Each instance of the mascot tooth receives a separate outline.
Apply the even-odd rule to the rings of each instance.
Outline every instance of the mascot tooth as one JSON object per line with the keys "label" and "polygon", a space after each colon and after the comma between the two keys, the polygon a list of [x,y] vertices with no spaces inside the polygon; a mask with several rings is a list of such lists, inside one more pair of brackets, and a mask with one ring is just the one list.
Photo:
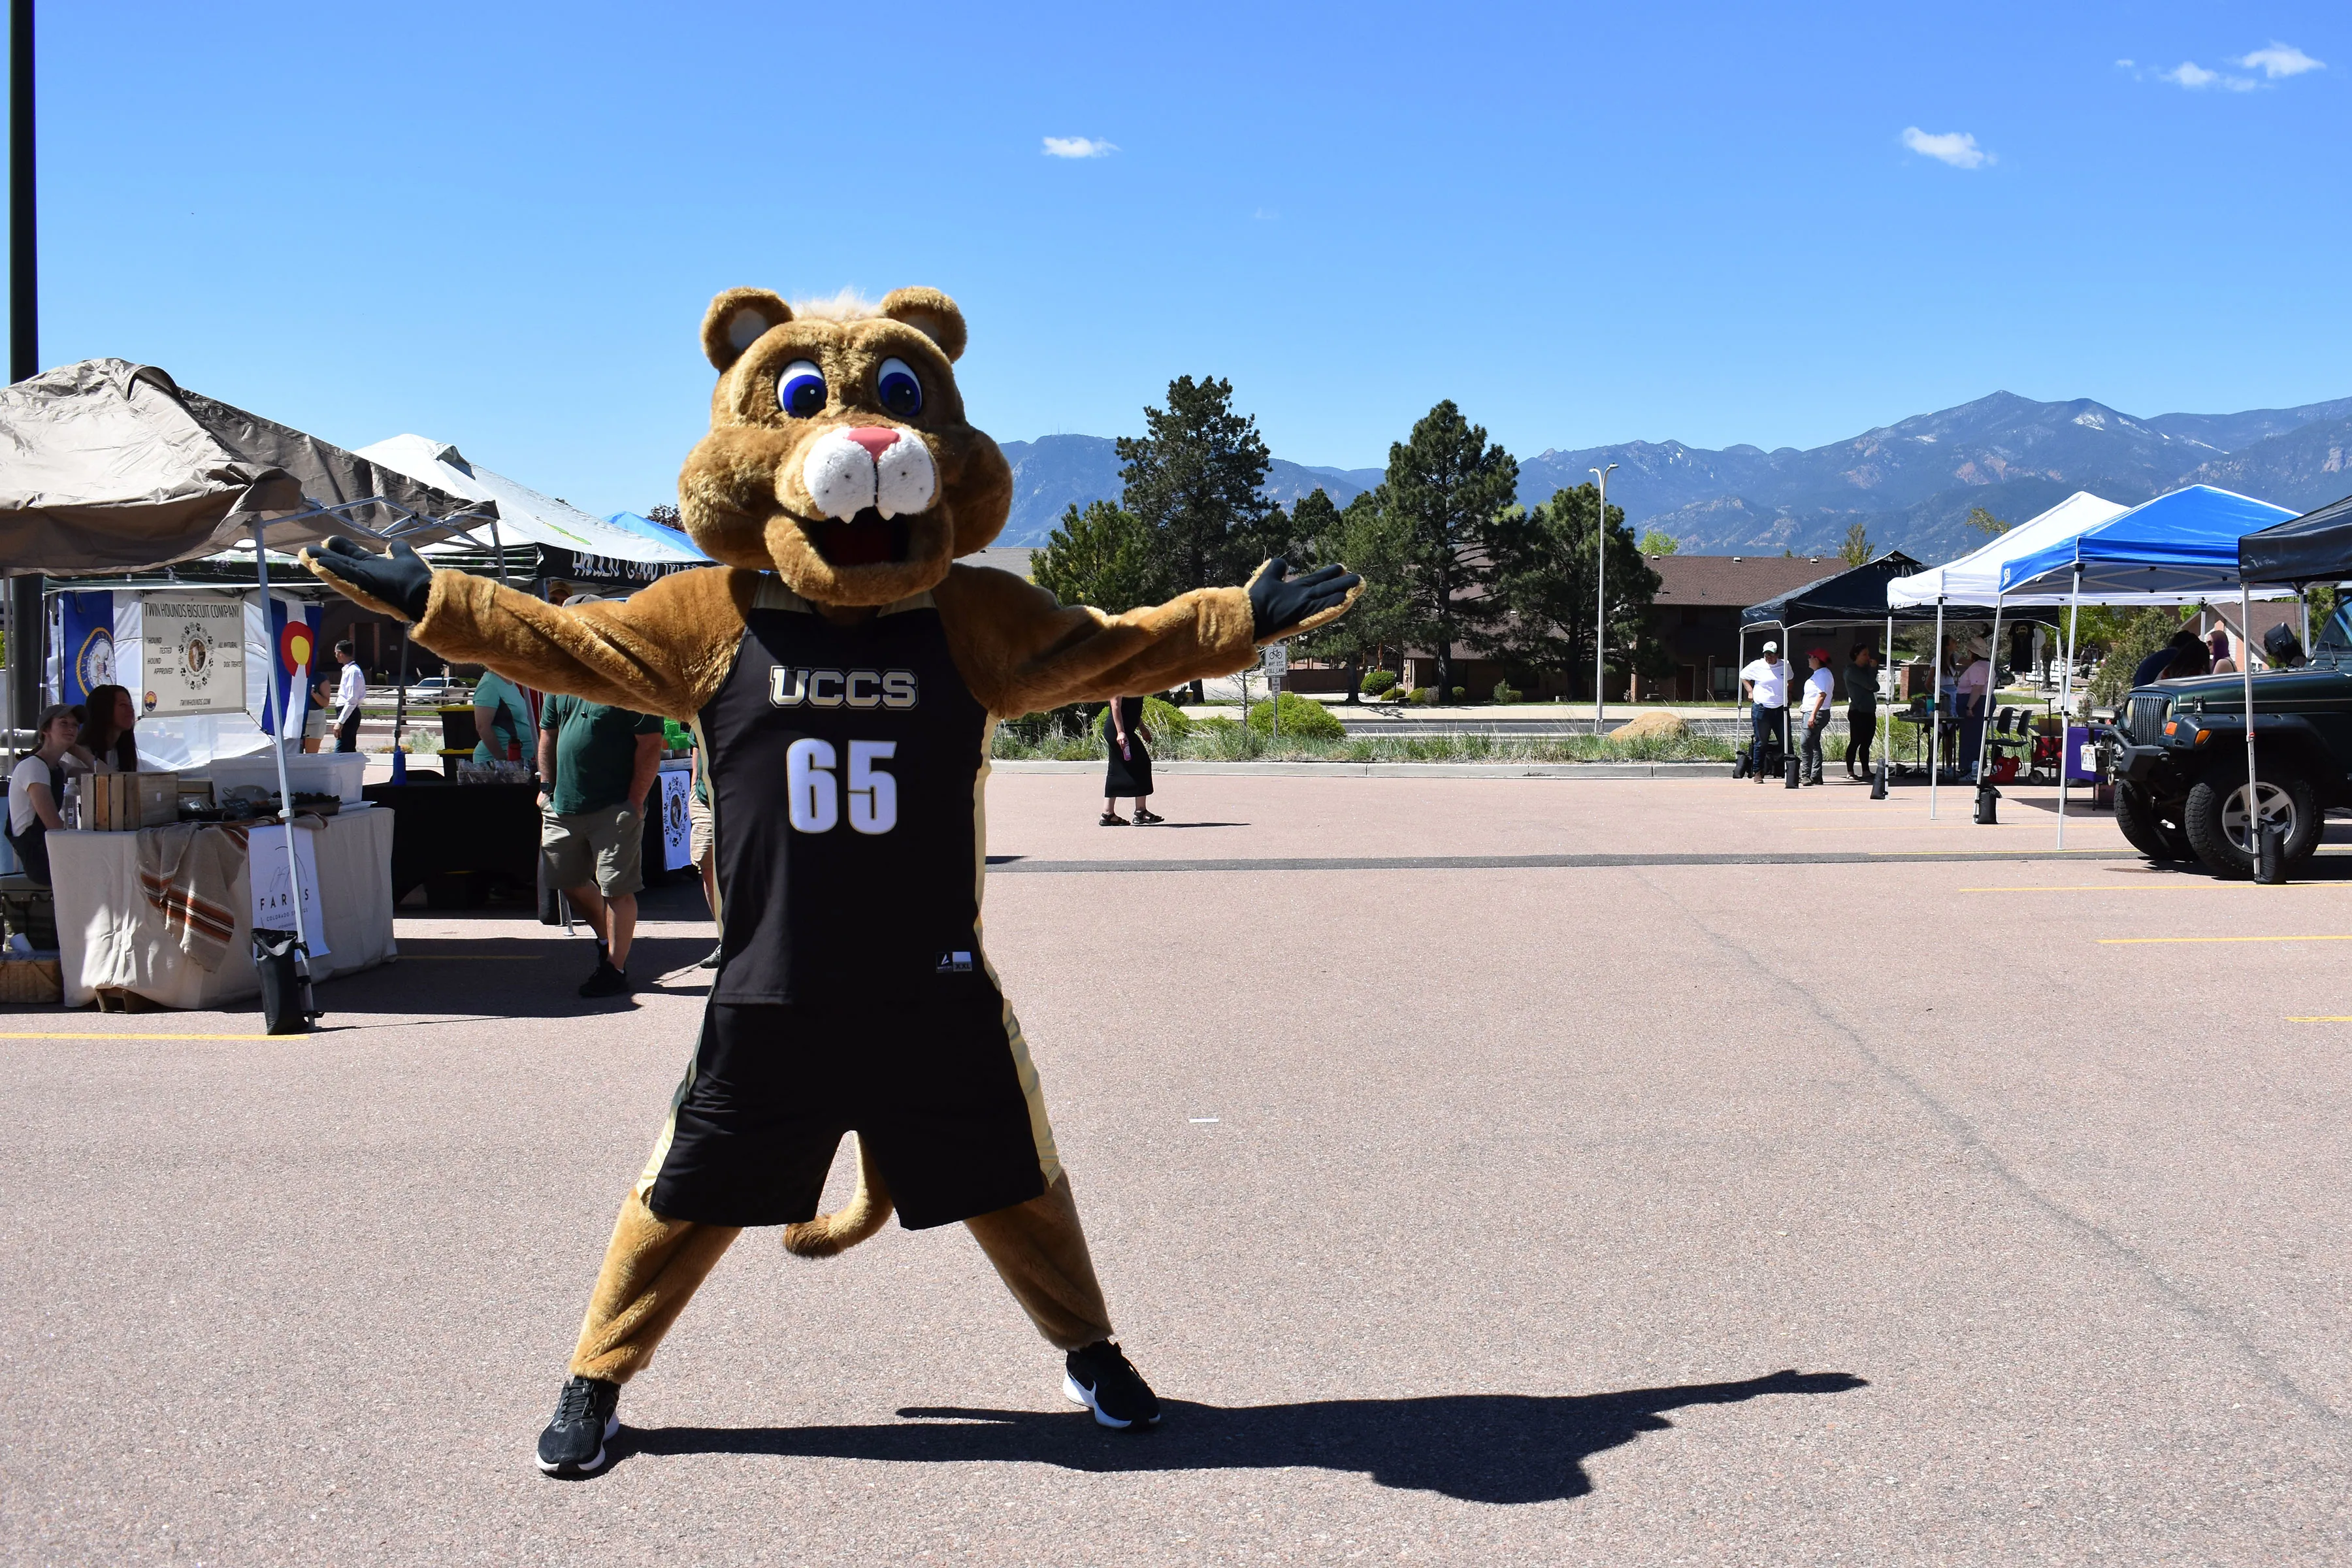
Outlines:
{"label": "mascot tooth", "polygon": [[[1206,589],[1118,615],[1064,605],[1021,577],[954,562],[991,542],[1006,520],[1013,478],[995,443],[968,422],[951,367],[966,344],[962,313],[939,290],[902,288],[871,307],[835,300],[797,312],[772,291],[737,288],[712,301],[700,337],[717,375],[710,427],[680,472],[682,520],[716,566],[668,575],[625,600],[563,609],[474,575],[429,568],[404,544],[381,556],[342,539],[304,556],[311,570],[357,602],[414,622],[415,640],[451,661],[478,662],[521,684],[677,719],[694,727],[713,802],[722,958],[691,1056],[642,1173],[625,1195],[538,1464],[551,1474],[585,1474],[604,1466],[621,1384],[645,1367],[704,1278],[744,1227],[780,1226],[791,1252],[827,1257],[875,1234],[895,1211],[908,1228],[963,1223],[1039,1331],[1066,1355],[1064,1392],[1111,1427],[1154,1424],[1159,1403],[1117,1344],[1024,1035],[984,949],[981,914],[986,763],[997,721],[1059,705],[1154,690],[1245,668],[1259,647],[1342,615],[1362,585],[1337,565],[1296,575],[1269,561],[1242,587]],[[840,1140],[857,1134],[859,1184],[845,1209],[820,1216],[821,1189]]]}

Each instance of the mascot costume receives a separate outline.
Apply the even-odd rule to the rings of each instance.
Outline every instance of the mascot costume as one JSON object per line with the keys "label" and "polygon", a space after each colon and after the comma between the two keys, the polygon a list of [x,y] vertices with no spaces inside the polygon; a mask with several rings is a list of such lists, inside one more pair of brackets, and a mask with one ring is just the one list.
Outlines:
{"label": "mascot costume", "polygon": [[[1023,1032],[983,950],[984,786],[995,721],[1063,704],[1154,690],[1246,668],[1260,647],[1342,615],[1362,586],[1336,565],[1290,577],[1281,561],[1261,565],[1247,586],[1201,590],[1119,616],[1069,605],[1011,574],[951,563],[992,542],[1008,517],[1013,477],[993,441],[968,424],[951,367],[967,341],[961,310],[936,289],[899,289],[875,306],[839,300],[795,310],[772,291],[739,288],[714,300],[701,342],[718,373],[710,428],[680,473],[680,510],[692,539],[720,565],[668,575],[626,600],[564,609],[459,571],[433,571],[404,544],[381,556],[340,538],[304,558],[313,572],[358,602],[406,621],[430,650],[540,689],[690,722],[704,760],[714,816],[722,952],[695,1050],[648,1162],[623,1204],[538,1463],[549,1474],[586,1475],[604,1465],[621,1384],[646,1364],[696,1289],[743,1227],[782,1226],[787,1250],[823,1258],[868,1237],[896,1211],[910,1229],[963,1221],[1034,1326],[1066,1356],[1065,1393],[1108,1427],[1150,1426],[1158,1401],[1117,1345]],[[858,1134],[858,1188],[840,1213],[817,1215],[822,1186],[842,1136]]]}

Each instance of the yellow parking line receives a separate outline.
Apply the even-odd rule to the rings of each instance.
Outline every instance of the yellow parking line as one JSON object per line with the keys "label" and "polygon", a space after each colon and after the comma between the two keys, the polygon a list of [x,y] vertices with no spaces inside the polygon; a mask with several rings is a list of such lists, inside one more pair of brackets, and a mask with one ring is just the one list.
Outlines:
{"label": "yellow parking line", "polygon": [[206,1040],[257,1041],[280,1037],[263,1034],[131,1033],[0,1033],[1,1039],[89,1041],[131,1040]]}
{"label": "yellow parking line", "polygon": [[2097,939],[2101,945],[2239,943],[2249,942],[2352,941],[2352,934],[2314,934],[2310,935],[2288,935],[2147,937]]}
{"label": "yellow parking line", "polygon": [[2284,1021],[2294,1023],[2352,1023],[2352,1016],[2289,1016]]}
{"label": "yellow parking line", "polygon": [[[2170,891],[2232,889],[2250,890],[2261,885],[2249,882],[2232,882],[2179,880],[2164,880],[2134,885],[2122,883],[2073,885],[1963,887],[1959,891],[1969,893],[2009,892],[2108,891]],[[2323,887],[2336,884],[2300,882],[2276,885],[2304,888]]]}

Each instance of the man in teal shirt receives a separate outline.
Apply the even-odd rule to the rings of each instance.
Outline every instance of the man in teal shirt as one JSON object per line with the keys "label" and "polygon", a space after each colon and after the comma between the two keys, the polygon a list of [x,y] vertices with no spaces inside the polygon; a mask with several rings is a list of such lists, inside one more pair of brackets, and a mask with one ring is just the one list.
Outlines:
{"label": "man in teal shirt", "polygon": [[478,736],[472,760],[478,764],[527,757],[526,741],[534,729],[527,702],[517,686],[493,672],[485,670],[476,684],[472,699]]}
{"label": "man in teal shirt", "polygon": [[541,790],[551,796],[542,808],[542,857],[550,883],[563,889],[600,940],[597,967],[579,991],[585,998],[620,994],[629,990],[625,963],[636,918],[636,894],[643,885],[641,862],[646,799],[658,774],[665,727],[660,718],[560,694],[542,703],[538,750]]}

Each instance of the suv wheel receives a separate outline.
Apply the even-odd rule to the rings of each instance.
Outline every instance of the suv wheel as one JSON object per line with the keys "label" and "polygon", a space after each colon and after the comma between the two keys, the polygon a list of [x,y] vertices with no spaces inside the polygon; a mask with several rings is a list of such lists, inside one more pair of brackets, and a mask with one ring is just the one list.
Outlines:
{"label": "suv wheel", "polygon": [[[2233,773],[2224,773],[2200,781],[2189,792],[2183,815],[2188,838],[2199,859],[2218,876],[2249,878],[2253,872],[2253,841],[2246,784]],[[2274,764],[2264,769],[2258,786],[2261,814],[2265,820],[2284,818],[2288,826],[2283,863],[2289,868],[2300,864],[2315,851],[2323,824],[2316,788],[2305,773],[2291,765]]]}
{"label": "suv wheel", "polygon": [[2196,858],[2182,821],[2181,802],[2161,802],[2137,785],[2124,782],[2116,787],[2115,820],[2127,841],[2149,859],[2159,862],[2189,861]]}

